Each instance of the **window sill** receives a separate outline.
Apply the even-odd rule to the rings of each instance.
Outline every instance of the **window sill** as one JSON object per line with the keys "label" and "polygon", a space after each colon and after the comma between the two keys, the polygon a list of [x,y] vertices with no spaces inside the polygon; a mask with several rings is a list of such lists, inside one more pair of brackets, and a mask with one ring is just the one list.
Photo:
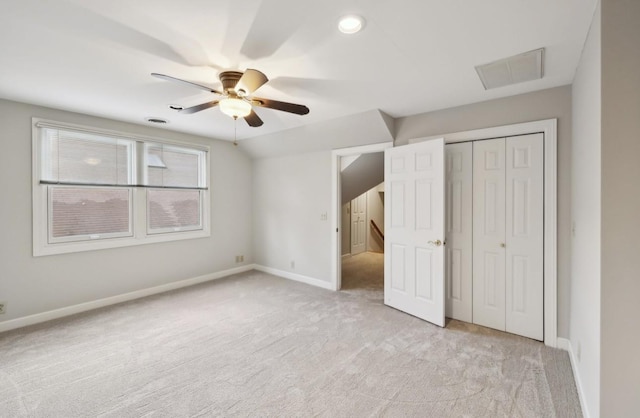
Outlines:
{"label": "window sill", "polygon": [[207,238],[211,235],[209,230],[199,230],[195,231],[189,231],[159,234],[146,235],[142,237],[109,238],[96,241],[79,241],[62,243],[38,245],[34,245],[33,254],[34,257],[99,250],[114,248],[128,247],[132,246],[159,243],[192,239]]}

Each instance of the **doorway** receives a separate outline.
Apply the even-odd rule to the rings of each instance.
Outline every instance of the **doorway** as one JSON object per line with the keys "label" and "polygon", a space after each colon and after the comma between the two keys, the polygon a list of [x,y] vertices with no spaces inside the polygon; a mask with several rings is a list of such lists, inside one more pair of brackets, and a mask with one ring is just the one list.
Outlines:
{"label": "doorway", "polygon": [[[384,178],[382,151],[393,146],[391,142],[334,150],[332,154],[332,179],[333,215],[335,236],[332,241],[333,281],[333,289],[349,291],[382,292],[384,258],[382,252],[384,247],[382,238],[384,217],[384,193],[383,184]],[[362,167],[375,165],[379,171],[379,176],[368,174]],[[350,277],[343,283],[343,266]],[[356,241],[356,254],[352,254],[352,241]],[[351,217],[354,206],[357,206],[357,216]],[[352,239],[354,233],[360,234],[357,240]],[[346,171],[346,178],[343,182],[343,175]],[[372,225],[376,224],[378,230]]]}
{"label": "doorway", "polygon": [[[384,273],[384,183],[382,182],[342,205],[342,228],[341,232],[342,250],[341,267],[342,285],[341,290],[353,294],[365,295],[369,300],[383,301]],[[379,170],[383,169],[381,160]]]}

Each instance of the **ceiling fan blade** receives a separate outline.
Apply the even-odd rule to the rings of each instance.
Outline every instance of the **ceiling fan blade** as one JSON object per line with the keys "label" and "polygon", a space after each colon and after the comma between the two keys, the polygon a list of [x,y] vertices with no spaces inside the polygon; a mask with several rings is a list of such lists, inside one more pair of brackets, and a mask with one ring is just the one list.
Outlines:
{"label": "ceiling fan blade", "polygon": [[181,113],[190,114],[198,112],[215,106],[220,102],[216,100],[191,107],[183,109],[179,111]]}
{"label": "ceiling fan blade", "polygon": [[309,108],[303,105],[296,104],[290,103],[267,99],[255,97],[252,100],[252,104],[259,106],[273,109],[296,114],[301,115],[305,115],[309,113]]}
{"label": "ceiling fan blade", "polygon": [[156,73],[151,73],[152,76],[165,80],[169,81],[182,83],[187,85],[201,89],[210,92],[218,94],[222,94],[222,93],[209,87],[188,81],[180,79],[170,76],[162,74]]}
{"label": "ceiling fan blade", "polygon": [[244,118],[248,125],[252,127],[258,127],[263,125],[263,122],[261,118],[252,110],[250,114],[245,117]]}
{"label": "ceiling fan blade", "polygon": [[235,87],[235,90],[238,95],[243,96],[251,95],[256,90],[267,82],[269,81],[266,75],[259,71],[254,69],[247,69],[242,76],[238,81]]}

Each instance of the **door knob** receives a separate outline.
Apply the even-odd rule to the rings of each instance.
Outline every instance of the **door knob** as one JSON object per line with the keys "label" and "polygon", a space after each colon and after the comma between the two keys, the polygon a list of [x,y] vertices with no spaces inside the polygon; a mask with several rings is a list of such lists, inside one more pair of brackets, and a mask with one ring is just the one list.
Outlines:
{"label": "door knob", "polygon": [[442,245],[442,241],[438,240],[434,240],[436,241],[428,241],[428,243],[436,246],[440,246]]}
{"label": "door knob", "polygon": [[500,246],[502,248],[506,248],[506,244],[505,243],[501,243]]}

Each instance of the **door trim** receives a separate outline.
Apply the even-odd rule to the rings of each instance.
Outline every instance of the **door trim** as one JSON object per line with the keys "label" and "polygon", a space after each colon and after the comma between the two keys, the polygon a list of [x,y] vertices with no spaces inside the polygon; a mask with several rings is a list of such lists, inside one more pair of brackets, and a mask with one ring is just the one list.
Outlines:
{"label": "door trim", "polygon": [[333,237],[331,241],[331,278],[330,276],[331,289],[336,291],[341,289],[341,265],[342,259],[341,248],[342,244],[340,239],[341,235],[341,192],[340,175],[341,171],[340,158],[348,156],[379,152],[384,152],[385,149],[393,147],[393,142],[385,142],[375,144],[345,148],[337,149],[332,150],[332,177],[331,181],[332,189],[332,231],[334,231]]}
{"label": "door trim", "polygon": [[544,133],[544,272],[544,342],[546,346],[557,347],[557,119],[550,119],[488,128],[465,131],[433,136],[410,139],[408,144],[444,137],[446,143],[452,143],[538,133]]}

